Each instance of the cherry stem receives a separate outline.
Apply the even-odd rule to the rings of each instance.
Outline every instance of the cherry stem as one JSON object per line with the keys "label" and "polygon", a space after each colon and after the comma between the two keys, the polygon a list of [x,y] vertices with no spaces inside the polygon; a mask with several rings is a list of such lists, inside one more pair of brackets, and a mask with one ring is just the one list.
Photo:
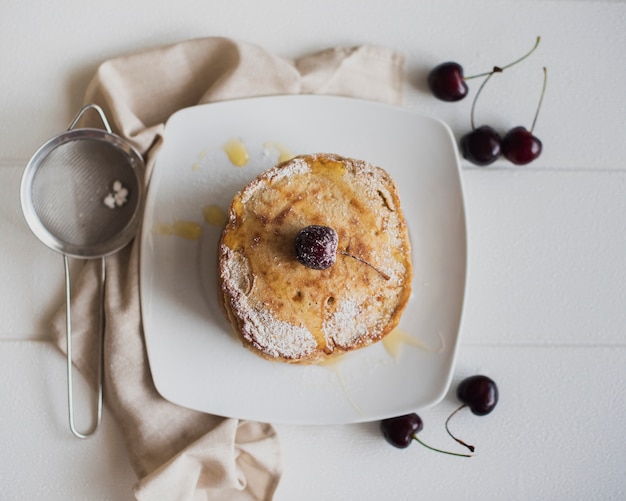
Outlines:
{"label": "cherry stem", "polygon": [[350,257],[370,267],[382,276],[382,278],[386,280],[390,280],[391,277],[367,261],[363,259],[349,253],[342,251],[337,251],[337,253],[345,256]]}
{"label": "cherry stem", "polygon": [[538,105],[532,124],[530,131],[531,135],[535,127],[536,123],[542,104],[546,89],[547,83],[547,71],[546,67],[543,67],[544,76],[543,80],[543,84],[540,99]]}
{"label": "cherry stem", "polygon": [[430,446],[422,441],[415,435],[414,434],[412,438],[425,447],[436,452],[437,452],[449,455],[461,457],[472,457],[472,455],[470,454],[464,454],[441,450]]}
{"label": "cherry stem", "polygon": [[468,80],[484,76],[491,74],[495,72],[501,72],[506,69],[522,61],[531,55],[535,50],[540,43],[541,37],[537,36],[535,44],[531,50],[524,55],[518,59],[504,66],[499,67],[495,66],[491,71],[478,74],[467,77],[464,77],[464,80]]}
{"label": "cherry stem", "polygon": [[474,112],[476,103],[479,96],[483,89],[486,84],[496,71],[493,71],[489,73],[488,72],[487,76],[480,86],[477,92],[474,97],[472,104],[470,116],[471,129],[475,131]]}
{"label": "cherry stem", "polygon": [[454,411],[447,419],[445,423],[445,428],[447,432],[455,441],[469,449],[471,452],[475,452],[475,447],[472,445],[470,445],[459,439],[451,433],[448,427],[448,424],[451,418],[458,412],[467,406],[466,404],[463,404]]}

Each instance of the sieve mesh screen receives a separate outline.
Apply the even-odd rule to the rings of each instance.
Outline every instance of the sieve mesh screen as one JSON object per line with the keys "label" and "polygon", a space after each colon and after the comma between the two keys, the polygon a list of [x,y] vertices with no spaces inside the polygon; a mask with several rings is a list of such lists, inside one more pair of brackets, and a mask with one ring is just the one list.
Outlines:
{"label": "sieve mesh screen", "polygon": [[[139,190],[137,177],[129,167],[129,159],[115,145],[97,138],[82,137],[82,138],[61,143],[43,158],[32,180],[32,198],[34,211],[44,227],[59,240],[67,244],[79,247],[96,247],[115,238],[128,225],[136,211],[139,203]],[[110,194],[114,194],[114,184],[117,180],[128,192],[126,202],[109,209],[104,200]]]}

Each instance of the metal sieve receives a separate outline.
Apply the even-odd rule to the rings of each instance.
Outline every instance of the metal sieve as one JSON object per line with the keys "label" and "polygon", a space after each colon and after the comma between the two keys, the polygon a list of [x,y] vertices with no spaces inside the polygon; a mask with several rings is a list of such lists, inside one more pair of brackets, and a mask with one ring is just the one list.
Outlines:
{"label": "metal sieve", "polygon": [[[104,295],[106,280],[106,257],[118,251],[131,241],[135,235],[140,218],[143,195],[143,158],[125,139],[113,133],[103,110],[98,105],[88,104],[81,109],[65,132],[47,141],[28,162],[21,183],[21,205],[27,224],[35,235],[47,246],[63,255],[65,272],[67,379],[69,426],[75,436],[85,438],[95,432],[101,422],[103,394]],[[69,258],[100,259],[98,356],[96,417],[92,428],[84,433],[77,430],[74,421],[73,385],[72,378],[71,293]],[[105,128],[75,128],[78,122],[89,109],[97,112]]]}

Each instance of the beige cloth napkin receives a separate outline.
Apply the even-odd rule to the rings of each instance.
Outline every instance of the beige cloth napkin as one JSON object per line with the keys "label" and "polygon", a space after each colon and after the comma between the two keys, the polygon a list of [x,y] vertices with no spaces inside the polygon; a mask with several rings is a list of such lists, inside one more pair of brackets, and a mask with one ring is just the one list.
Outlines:
{"label": "beige cloth napkin", "polygon": [[[127,444],[130,461],[139,479],[134,491],[137,500],[262,500],[272,498],[282,472],[278,440],[272,425],[215,416],[180,407],[163,399],[153,385],[144,343],[140,313],[138,274],[139,246],[137,240],[107,260],[107,283],[105,295],[105,403],[118,423]],[[221,38],[202,38],[132,54],[102,63],[86,91],[85,102],[94,102],[102,106],[116,132],[133,142],[146,158],[147,181],[160,145],[165,120],[176,110],[198,104],[250,96],[307,93],[344,95],[396,104],[401,102],[403,82],[403,56],[389,49],[369,46],[329,49],[293,60],[275,56],[254,45]],[[72,309],[74,363],[91,383],[95,385],[97,361],[97,329],[99,260],[86,262],[74,287]],[[64,350],[65,312],[61,307],[52,322],[54,338]]]}

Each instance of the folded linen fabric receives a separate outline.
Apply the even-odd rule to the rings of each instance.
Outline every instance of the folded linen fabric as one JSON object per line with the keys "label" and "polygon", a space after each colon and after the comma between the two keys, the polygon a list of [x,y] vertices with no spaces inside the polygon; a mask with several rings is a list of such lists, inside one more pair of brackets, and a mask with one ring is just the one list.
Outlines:
{"label": "folded linen fabric", "polygon": [[[215,416],[178,406],[161,398],[152,382],[142,329],[139,295],[139,243],[137,239],[115,255],[107,258],[107,281],[105,295],[105,404],[117,422],[125,439],[131,463],[139,479],[134,494],[138,500],[258,500],[271,499],[281,476],[281,460],[278,439],[272,425]],[[403,56],[387,48],[366,45],[348,48],[331,48],[292,60],[271,54],[256,45],[223,38],[208,37],[143,51],[103,62],[87,89],[84,102],[100,104],[107,115],[115,132],[130,140],[146,158],[146,184],[161,143],[164,123],[172,113],[184,107],[242,97],[300,93],[341,95],[399,104],[402,98],[403,76]],[[75,285],[72,300],[73,362],[90,382],[95,385],[97,361],[98,295],[99,265],[98,260],[86,262]],[[52,320],[53,336],[60,349],[64,350],[65,310],[62,306]]]}

